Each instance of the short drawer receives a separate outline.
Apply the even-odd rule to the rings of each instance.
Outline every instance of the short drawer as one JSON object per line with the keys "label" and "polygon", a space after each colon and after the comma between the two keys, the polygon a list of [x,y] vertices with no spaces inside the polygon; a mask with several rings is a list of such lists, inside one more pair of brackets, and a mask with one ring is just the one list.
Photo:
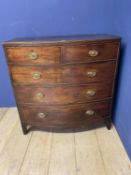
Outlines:
{"label": "short drawer", "polygon": [[15,91],[18,103],[21,104],[27,103],[30,104],[49,105],[61,105],[75,103],[79,103],[88,102],[94,100],[99,100],[107,98],[112,97],[112,83],[91,83],[86,85],[72,86],[68,86],[62,87],[64,86],[50,87],[45,87],[25,86],[15,86]]}
{"label": "short drawer", "polygon": [[6,48],[6,52],[7,56],[9,62],[21,64],[41,64],[46,65],[51,64],[55,64],[59,63],[61,52],[61,51],[60,47],[8,47],[10,48]]}
{"label": "short drawer", "polygon": [[110,109],[111,103],[109,102],[102,102],[100,103],[92,103],[75,105],[59,106],[49,106],[51,107],[43,106],[39,107],[33,106],[23,106],[19,107],[19,111],[23,122],[30,122],[39,123],[44,126],[49,127],[68,127],[73,126],[73,127],[86,125],[89,121],[93,121],[106,118],[107,117],[110,115]]}
{"label": "short drawer", "polygon": [[12,66],[11,64],[10,68],[12,76],[13,82],[19,84],[32,84],[36,85],[45,84],[51,85],[58,84],[64,84],[83,83],[94,82],[105,81],[110,80],[114,78],[115,68],[116,63],[114,62],[105,62],[107,63],[89,64],[82,64],[72,65],[60,66],[52,67],[36,66],[38,67],[32,66],[25,66],[27,67],[21,66]]}
{"label": "short drawer", "polygon": [[117,59],[118,50],[119,48],[119,44],[117,43],[108,43],[104,44],[92,44],[81,46],[64,47],[64,53],[63,62],[93,62],[97,61],[112,60]]}

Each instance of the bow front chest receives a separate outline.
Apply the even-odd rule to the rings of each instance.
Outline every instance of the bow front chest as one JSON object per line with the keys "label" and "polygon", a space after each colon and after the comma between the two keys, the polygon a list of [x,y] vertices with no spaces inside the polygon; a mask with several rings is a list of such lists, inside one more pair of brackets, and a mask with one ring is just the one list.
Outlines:
{"label": "bow front chest", "polygon": [[120,42],[120,38],[118,37],[107,35],[93,35],[89,36],[78,36],[38,38],[16,39],[3,43],[6,55],[17,105],[20,116],[23,132],[25,135],[28,130],[27,126],[33,126],[42,127],[46,129],[71,128],[84,128],[89,125],[96,123],[104,122],[109,130],[111,126],[111,120],[114,89],[117,70]]}

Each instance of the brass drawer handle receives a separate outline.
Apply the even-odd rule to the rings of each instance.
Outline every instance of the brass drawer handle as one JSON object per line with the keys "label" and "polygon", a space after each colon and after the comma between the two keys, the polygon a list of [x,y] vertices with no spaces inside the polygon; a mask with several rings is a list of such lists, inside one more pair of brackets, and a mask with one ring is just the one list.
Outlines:
{"label": "brass drawer handle", "polygon": [[96,71],[89,71],[85,73],[87,74],[86,75],[89,77],[95,77],[96,75]]}
{"label": "brass drawer handle", "polygon": [[89,50],[88,54],[92,57],[94,57],[98,56],[98,51],[93,49],[94,50]]}
{"label": "brass drawer handle", "polygon": [[94,110],[87,110],[86,113],[86,115],[91,116],[92,116],[96,113],[95,112]]}
{"label": "brass drawer handle", "polygon": [[89,90],[85,93],[89,96],[93,96],[97,93],[93,90]]}
{"label": "brass drawer handle", "polygon": [[33,52],[29,52],[28,55],[29,59],[34,60],[38,59],[38,54],[37,53],[32,51]]}
{"label": "brass drawer handle", "polygon": [[39,92],[35,94],[35,96],[41,98],[45,97],[45,94],[44,94],[40,92]]}
{"label": "brass drawer handle", "polygon": [[36,80],[40,79],[41,77],[41,73],[37,72],[33,72],[35,73],[32,73],[32,78]]}
{"label": "brass drawer handle", "polygon": [[37,114],[38,118],[41,118],[42,119],[46,117],[46,114],[41,112]]}

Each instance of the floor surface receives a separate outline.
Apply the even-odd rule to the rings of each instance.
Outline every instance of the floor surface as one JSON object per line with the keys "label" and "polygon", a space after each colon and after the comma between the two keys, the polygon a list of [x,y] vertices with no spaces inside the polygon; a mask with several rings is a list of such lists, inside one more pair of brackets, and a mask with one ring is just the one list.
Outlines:
{"label": "floor surface", "polygon": [[106,127],[102,127],[98,129],[95,129],[82,132],[62,133],[58,133],[39,131],[34,131],[30,132],[26,135],[23,136],[19,120],[18,113],[16,108],[1,108],[0,111],[0,175],[131,175],[131,163],[125,151],[117,133],[114,127],[108,131]]}

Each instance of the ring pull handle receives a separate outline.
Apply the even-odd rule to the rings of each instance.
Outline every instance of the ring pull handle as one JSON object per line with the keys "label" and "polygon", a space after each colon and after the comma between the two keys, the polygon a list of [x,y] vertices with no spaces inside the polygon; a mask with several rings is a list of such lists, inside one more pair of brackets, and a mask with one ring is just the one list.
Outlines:
{"label": "ring pull handle", "polygon": [[94,49],[90,50],[89,50],[88,54],[92,57],[94,57],[98,56],[98,51]]}
{"label": "ring pull handle", "polygon": [[39,92],[35,94],[36,97],[41,98],[45,97],[45,94],[41,93],[43,92]]}
{"label": "ring pull handle", "polygon": [[96,71],[89,71],[85,73],[87,74],[86,75],[89,77],[95,77],[96,75]]}
{"label": "ring pull handle", "polygon": [[97,93],[93,90],[89,90],[85,93],[89,96],[93,96]]}
{"label": "ring pull handle", "polygon": [[32,60],[34,60],[38,59],[38,54],[36,52],[32,51],[28,53],[28,58]]}
{"label": "ring pull handle", "polygon": [[91,116],[92,116],[96,113],[95,112],[94,110],[87,110],[86,113],[86,115]]}
{"label": "ring pull handle", "polygon": [[37,114],[38,118],[42,119],[46,117],[46,114],[42,112],[41,112]]}
{"label": "ring pull handle", "polygon": [[35,80],[37,80],[41,78],[41,73],[39,72],[36,72],[32,73],[32,78]]}

